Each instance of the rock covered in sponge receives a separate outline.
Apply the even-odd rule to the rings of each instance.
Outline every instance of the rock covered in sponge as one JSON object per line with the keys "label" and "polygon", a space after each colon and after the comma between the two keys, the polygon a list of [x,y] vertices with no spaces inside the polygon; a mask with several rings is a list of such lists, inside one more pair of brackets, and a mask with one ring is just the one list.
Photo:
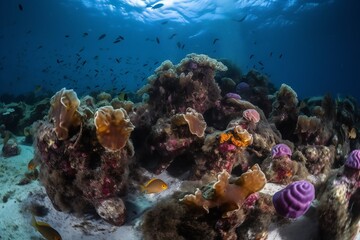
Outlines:
{"label": "rock covered in sponge", "polygon": [[292,183],[285,188],[275,193],[273,197],[273,203],[276,210],[278,214],[284,217],[291,218],[297,218],[301,216],[306,213],[315,197],[315,189],[313,185],[307,181],[303,180]]}
{"label": "rock covered in sponge", "polygon": [[115,109],[111,106],[104,106],[97,110],[94,116],[94,123],[96,128],[96,132],[97,138],[100,144],[105,148],[110,151],[117,151],[123,148],[126,144],[129,139],[130,135],[134,128],[134,125],[131,123],[129,118],[125,109],[121,108],[119,109]]}

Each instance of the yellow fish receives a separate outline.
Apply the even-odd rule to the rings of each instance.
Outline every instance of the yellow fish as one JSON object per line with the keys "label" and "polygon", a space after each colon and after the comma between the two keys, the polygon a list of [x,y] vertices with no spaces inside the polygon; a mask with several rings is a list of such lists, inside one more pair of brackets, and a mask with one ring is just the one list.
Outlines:
{"label": "yellow fish", "polygon": [[349,133],[349,138],[351,139],[355,139],[357,135],[357,132],[355,128],[354,127],[349,131],[348,135]]}
{"label": "yellow fish", "polygon": [[33,159],[29,161],[28,165],[28,169],[29,171],[33,171],[37,166],[37,164],[35,160]]}
{"label": "yellow fish", "polygon": [[47,240],[62,240],[62,239],[59,233],[53,228],[48,224],[44,222],[40,222],[36,221],[35,217],[33,215],[32,218],[31,225]]}
{"label": "yellow fish", "polygon": [[168,185],[163,181],[160,179],[154,178],[150,180],[146,183],[147,184],[141,186],[141,191],[147,193],[147,194],[154,193],[159,193],[167,189],[168,187]]}

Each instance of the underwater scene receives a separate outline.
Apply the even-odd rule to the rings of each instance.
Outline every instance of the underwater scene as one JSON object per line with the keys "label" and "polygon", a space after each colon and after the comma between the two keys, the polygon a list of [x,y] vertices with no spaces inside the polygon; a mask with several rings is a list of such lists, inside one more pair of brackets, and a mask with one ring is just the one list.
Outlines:
{"label": "underwater scene", "polygon": [[360,240],[360,0],[57,0],[0,0],[0,240],[35,240],[205,240]]}

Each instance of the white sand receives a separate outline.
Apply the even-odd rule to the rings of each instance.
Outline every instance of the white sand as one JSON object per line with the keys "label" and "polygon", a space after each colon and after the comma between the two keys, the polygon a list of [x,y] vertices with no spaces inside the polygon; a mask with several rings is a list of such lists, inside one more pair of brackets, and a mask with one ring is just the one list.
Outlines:
{"label": "white sand", "polygon": [[[117,227],[111,225],[99,219],[96,220],[89,216],[85,216],[79,218],[72,215],[56,211],[47,197],[42,197],[45,192],[43,187],[36,181],[22,186],[16,185],[24,176],[24,174],[27,170],[27,163],[33,158],[33,148],[30,146],[21,145],[21,154],[17,156],[9,158],[0,157],[0,240],[6,240],[29,239],[42,239],[41,235],[30,225],[31,216],[30,213],[23,213],[22,208],[27,203],[31,201],[36,201],[49,208],[49,213],[43,218],[37,218],[37,220],[47,222],[61,234],[63,239],[67,239],[75,240],[79,239],[98,240],[116,239],[127,240],[141,240],[141,233],[137,230],[140,223],[140,220],[134,216],[130,216],[131,221],[123,226]],[[279,227],[272,225],[268,240],[282,239],[296,240],[305,239],[316,239],[317,227],[316,212],[313,206],[306,215],[288,224]],[[169,177],[166,173],[162,173],[159,177],[165,180],[171,186],[168,190],[156,195],[152,194],[139,196],[128,196],[126,202],[132,206],[128,210],[135,209],[138,217],[160,199],[170,194],[180,186],[180,182],[176,179]],[[283,187],[270,183],[261,191],[272,194]],[[12,192],[7,202],[4,203],[2,199],[8,192]],[[360,235],[359,233],[356,240],[360,240]],[[34,193],[29,197],[30,192]]]}

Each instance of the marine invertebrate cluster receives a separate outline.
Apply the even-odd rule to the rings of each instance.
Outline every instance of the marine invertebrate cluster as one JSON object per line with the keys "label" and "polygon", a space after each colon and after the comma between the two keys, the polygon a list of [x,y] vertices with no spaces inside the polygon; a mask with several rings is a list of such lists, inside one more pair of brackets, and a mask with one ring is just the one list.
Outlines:
{"label": "marine invertebrate cluster", "polygon": [[126,144],[129,139],[130,135],[134,128],[124,108],[115,109],[111,106],[105,106],[100,108],[95,112],[94,119],[94,123],[96,128],[96,132],[97,138],[100,144],[108,150],[112,151],[116,151],[122,149]]}
{"label": "marine invertebrate cluster", "polygon": [[275,193],[273,197],[273,203],[277,213],[284,217],[291,218],[297,218],[303,215],[309,208],[311,204],[315,197],[315,188],[310,182],[302,180],[304,181],[297,181],[289,185],[285,188]]}
{"label": "marine invertebrate cluster", "polygon": [[216,182],[211,184],[207,186],[202,189],[197,189],[194,194],[185,195],[180,201],[181,201],[187,204],[193,204],[204,209],[208,213],[210,208],[219,207],[223,207],[223,217],[228,217],[235,211],[239,210],[246,199],[249,195],[256,192],[261,190],[266,184],[266,179],[264,174],[258,165],[254,165],[245,173],[236,179],[231,183],[229,182],[230,174],[224,170],[218,175]]}

